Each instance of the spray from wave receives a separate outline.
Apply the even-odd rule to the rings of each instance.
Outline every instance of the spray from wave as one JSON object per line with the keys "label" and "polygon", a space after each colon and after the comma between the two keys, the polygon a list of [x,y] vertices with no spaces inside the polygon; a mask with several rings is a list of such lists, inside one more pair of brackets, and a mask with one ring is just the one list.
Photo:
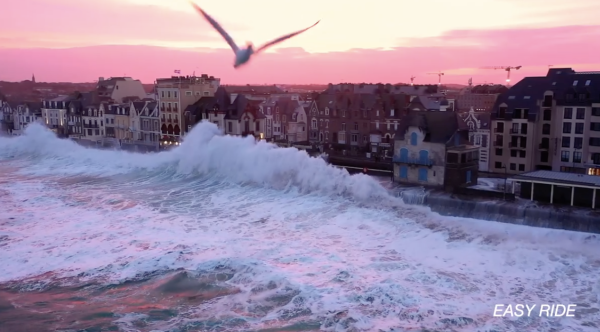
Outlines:
{"label": "spray from wave", "polygon": [[137,171],[147,171],[174,170],[174,175],[193,176],[217,176],[238,183],[251,183],[279,189],[293,186],[302,193],[315,193],[347,195],[359,200],[390,199],[389,194],[378,182],[363,174],[350,175],[347,171],[329,165],[321,158],[311,158],[305,152],[292,148],[280,148],[272,144],[261,141],[257,142],[251,136],[246,138],[223,135],[215,124],[203,120],[185,138],[184,142],[173,150],[152,154],[141,154],[122,151],[109,151],[83,147],[72,141],[58,139],[51,131],[39,124],[32,124],[25,130],[24,135],[14,138],[0,138],[0,156],[4,159],[12,157],[44,159],[44,167],[36,169],[37,172],[61,172],[69,174],[88,174],[109,176]]}

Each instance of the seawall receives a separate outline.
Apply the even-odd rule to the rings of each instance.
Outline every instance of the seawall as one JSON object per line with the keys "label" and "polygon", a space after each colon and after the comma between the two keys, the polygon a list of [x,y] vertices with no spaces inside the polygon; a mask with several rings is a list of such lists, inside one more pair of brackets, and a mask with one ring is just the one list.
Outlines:
{"label": "seawall", "polygon": [[507,202],[499,200],[485,200],[472,197],[461,197],[435,190],[426,190],[415,188],[395,188],[396,195],[402,198],[406,204],[427,206],[434,212],[444,216],[461,217],[546,228],[559,229],[589,233],[600,234],[600,213],[591,209],[543,205],[537,202],[518,198],[512,202]]}

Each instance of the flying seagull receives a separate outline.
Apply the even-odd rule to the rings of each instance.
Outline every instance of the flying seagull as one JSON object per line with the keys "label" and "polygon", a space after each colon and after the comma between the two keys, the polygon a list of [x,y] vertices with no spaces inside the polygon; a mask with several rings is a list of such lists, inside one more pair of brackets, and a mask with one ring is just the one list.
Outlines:
{"label": "flying seagull", "polygon": [[320,21],[318,21],[310,27],[283,36],[265,44],[254,51],[252,43],[248,42],[245,48],[240,49],[226,31],[221,27],[219,23],[210,16],[196,4],[190,1],[192,5],[220,34],[227,42],[235,54],[234,68],[237,68],[249,61],[251,56],[264,50],[272,46],[304,32],[317,25]]}

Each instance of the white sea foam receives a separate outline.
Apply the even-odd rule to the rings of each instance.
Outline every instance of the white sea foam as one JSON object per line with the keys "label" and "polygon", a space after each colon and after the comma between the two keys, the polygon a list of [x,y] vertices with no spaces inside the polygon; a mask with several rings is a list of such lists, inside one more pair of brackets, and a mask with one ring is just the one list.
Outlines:
{"label": "white sea foam", "polygon": [[[0,213],[1,282],[52,272],[59,276],[73,276],[83,273],[89,277],[121,281],[145,272],[181,268],[197,271],[211,270],[220,264],[238,272],[229,283],[243,290],[239,294],[218,299],[210,304],[214,313],[226,314],[240,304],[249,313],[268,301],[268,294],[249,291],[273,281],[279,286],[270,292],[293,293],[295,300],[251,321],[256,327],[273,325],[285,309],[310,309],[310,316],[322,319],[324,329],[339,331],[355,329],[369,331],[386,328],[432,328],[444,330],[449,323],[454,330],[549,331],[551,327],[564,331],[596,331],[597,327],[580,325],[600,320],[597,311],[554,322],[548,319],[512,320],[491,317],[496,303],[582,303],[598,309],[600,259],[597,242],[584,241],[584,234],[454,218],[443,218],[424,209],[405,208],[400,202],[395,209],[360,206],[337,193],[356,198],[381,200],[387,195],[377,182],[366,176],[351,176],[293,149],[280,149],[248,139],[220,136],[214,125],[203,124],[194,129],[180,148],[164,153],[143,155],[86,149],[66,140],[59,140],[38,127],[29,127],[25,136],[8,139],[0,138],[1,174]],[[475,320],[460,328],[460,316]]]}

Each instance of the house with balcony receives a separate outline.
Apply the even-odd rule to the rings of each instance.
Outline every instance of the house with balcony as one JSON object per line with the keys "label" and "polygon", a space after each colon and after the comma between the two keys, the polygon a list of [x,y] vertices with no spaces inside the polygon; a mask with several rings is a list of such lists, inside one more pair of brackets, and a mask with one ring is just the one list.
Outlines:
{"label": "house with balcony", "polygon": [[249,136],[253,136],[258,139],[264,139],[265,126],[266,122],[265,116],[260,111],[260,104],[263,102],[259,100],[250,100],[240,93],[228,108],[227,114],[225,116],[225,134],[232,135]]}
{"label": "house with balcony", "polygon": [[468,187],[477,184],[479,156],[479,148],[469,144],[468,131],[460,128],[455,114],[451,112],[413,111],[401,119],[400,126],[395,135],[393,163],[394,178],[395,182],[409,184],[436,187],[441,187],[449,191],[462,187]]}
{"label": "house with balcony", "polygon": [[42,122],[41,111],[41,104],[34,102],[26,102],[18,105],[13,111],[13,126],[12,135],[22,135],[24,130],[30,123],[37,122]]}
{"label": "house with balcony", "polygon": [[487,112],[476,112],[472,106],[468,113],[457,113],[459,121],[459,127],[463,130],[468,130],[469,134],[469,140],[471,144],[479,147],[479,171],[484,172],[489,172],[489,167],[490,139],[491,135],[490,131],[491,121],[491,115]]}
{"label": "house with balcony", "polygon": [[103,114],[104,110],[100,103],[93,97],[90,101],[87,96],[83,98],[81,119],[82,133],[82,139],[84,139],[92,141],[97,142],[101,141],[105,134],[104,129],[104,118]]}
{"label": "house with balcony", "polygon": [[208,96],[202,97],[197,101],[186,108],[184,112],[184,123],[188,132],[198,123],[202,121],[208,121],[216,124],[220,130],[225,131],[225,117],[231,103],[229,94],[223,87],[219,87],[213,96]]}
{"label": "house with balcony", "polygon": [[67,119],[69,108],[71,101],[79,98],[81,94],[74,94],[72,95],[63,95],[50,100],[43,100],[41,109],[43,122],[50,130],[54,132],[60,137],[68,137],[68,119]]}

